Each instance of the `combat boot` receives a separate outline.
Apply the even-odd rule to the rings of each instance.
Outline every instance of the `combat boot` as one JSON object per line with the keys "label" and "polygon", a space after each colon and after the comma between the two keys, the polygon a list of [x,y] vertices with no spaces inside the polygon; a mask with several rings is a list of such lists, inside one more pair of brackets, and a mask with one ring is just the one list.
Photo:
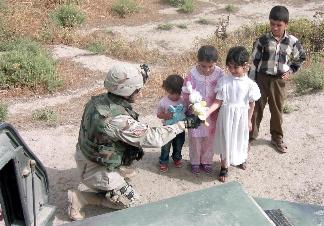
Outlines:
{"label": "combat boot", "polygon": [[131,168],[129,168],[125,166],[120,166],[122,167],[119,167],[118,171],[120,174],[122,176],[126,178],[130,178],[135,176],[136,174],[135,170]]}
{"label": "combat boot", "polygon": [[83,211],[82,213],[81,209],[85,206],[88,205],[94,205],[101,206],[102,196],[98,195],[98,194],[90,192],[83,192],[75,190],[68,190],[68,202],[69,200],[68,207],[68,214],[71,220],[83,220],[85,216]]}
{"label": "combat boot", "polygon": [[107,197],[102,200],[101,205],[104,207],[116,210],[119,210],[127,208],[130,206],[130,200],[129,200],[125,197],[116,195],[112,197]]}

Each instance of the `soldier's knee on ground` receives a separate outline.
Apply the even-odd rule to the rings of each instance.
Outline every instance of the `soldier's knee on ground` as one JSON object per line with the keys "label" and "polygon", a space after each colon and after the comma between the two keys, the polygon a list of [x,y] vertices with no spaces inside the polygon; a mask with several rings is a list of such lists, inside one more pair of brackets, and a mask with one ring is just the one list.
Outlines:
{"label": "soldier's knee on ground", "polygon": [[120,166],[122,167],[119,167],[118,171],[120,175],[124,177],[125,179],[129,179],[135,176],[136,174],[135,170],[129,167],[124,166]]}
{"label": "soldier's knee on ground", "polygon": [[124,209],[135,205],[137,200],[138,200],[138,196],[136,195],[135,191],[131,185],[128,184],[123,187],[119,189],[114,190],[107,192],[106,197],[102,202],[101,204],[106,207],[108,208],[115,209]]}

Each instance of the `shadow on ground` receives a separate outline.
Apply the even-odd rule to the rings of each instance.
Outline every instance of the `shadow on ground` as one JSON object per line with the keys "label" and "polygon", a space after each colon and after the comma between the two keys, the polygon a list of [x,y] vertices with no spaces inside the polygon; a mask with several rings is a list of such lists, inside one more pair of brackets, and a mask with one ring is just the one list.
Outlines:
{"label": "shadow on ground", "polygon": [[[78,172],[76,168],[62,170],[50,168],[46,168],[49,180],[50,190],[49,203],[57,207],[55,217],[62,221],[67,222],[65,221],[70,221],[67,212],[68,201],[67,194],[68,189],[77,189],[79,184],[78,177]],[[92,206],[88,206],[83,209],[87,218],[90,217],[112,212],[113,210],[101,207]]]}
{"label": "shadow on ground", "polygon": [[135,160],[133,167],[136,169],[141,169],[158,175],[172,178],[180,180],[188,181],[196,184],[200,184],[204,182],[208,182],[215,181],[217,175],[220,168],[220,163],[213,161],[213,169],[212,173],[208,174],[201,170],[199,175],[194,175],[191,171],[191,166],[189,160],[184,158],[181,163],[183,163],[182,168],[175,168],[172,158],[170,158],[169,167],[168,171],[165,173],[159,172],[159,159],[160,153],[157,149],[157,151],[146,151],[143,159],[137,162]]}

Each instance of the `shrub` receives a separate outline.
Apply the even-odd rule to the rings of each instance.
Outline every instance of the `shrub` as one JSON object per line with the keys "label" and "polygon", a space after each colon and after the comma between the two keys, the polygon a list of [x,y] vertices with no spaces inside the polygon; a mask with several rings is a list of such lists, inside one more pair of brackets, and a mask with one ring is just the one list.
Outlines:
{"label": "shrub", "polygon": [[319,52],[324,50],[324,20],[318,20],[314,17],[315,19],[312,21],[305,19],[294,20],[289,23],[288,32],[293,35],[297,37],[301,42],[303,45],[303,47],[311,52]]}
{"label": "shrub", "polygon": [[70,4],[59,5],[51,14],[50,12],[50,17],[53,21],[55,23],[60,26],[65,27],[74,27],[78,25],[81,25],[85,20],[85,14],[77,9],[74,5]]}
{"label": "shrub", "polygon": [[203,25],[207,25],[210,24],[210,21],[204,18],[201,18],[196,22]]}
{"label": "shrub", "polygon": [[193,0],[184,0],[184,2],[180,7],[179,11],[185,13],[192,13],[194,11],[194,7]]}
{"label": "shrub", "polygon": [[178,7],[183,5],[185,2],[185,0],[166,0],[166,2],[172,6]]}
{"label": "shrub", "polygon": [[8,115],[8,106],[5,104],[0,102],[0,122],[3,121],[5,121]]}
{"label": "shrub", "polygon": [[162,30],[170,30],[174,27],[173,26],[172,24],[166,24],[168,23],[164,24],[159,24],[157,28],[157,29]]}
{"label": "shrub", "polygon": [[283,106],[283,113],[288,114],[289,114],[297,110],[298,110],[298,109],[290,105],[286,104]]}
{"label": "shrub", "polygon": [[70,4],[74,4],[79,5],[85,1],[83,0],[40,0],[39,3],[40,4],[41,4],[47,8],[49,8],[47,9],[53,8],[58,5]]}
{"label": "shrub", "polygon": [[44,49],[37,43],[33,41],[26,39],[17,39],[17,40],[10,42],[5,45],[0,46],[0,51],[6,51],[0,55],[0,88],[13,86],[17,87],[22,86],[28,87],[34,89],[38,87],[43,87],[49,91],[53,91],[63,83],[57,76],[56,71],[56,62],[49,56],[48,52]]}
{"label": "shrub", "polygon": [[324,86],[324,72],[323,74],[324,68],[323,61],[314,60],[308,68],[304,69],[303,69],[294,77],[294,81],[296,85],[296,91],[301,94],[303,94],[311,92],[323,90]]}
{"label": "shrub", "polygon": [[7,6],[5,2],[3,1],[5,0],[0,0],[0,12],[3,11],[5,11],[7,8]]}
{"label": "shrub", "polygon": [[103,43],[99,42],[94,42],[90,43],[90,44],[86,46],[86,49],[93,53],[97,54],[102,53],[106,52],[105,51],[105,45],[104,47]]}
{"label": "shrub", "polygon": [[179,24],[175,26],[179,27],[177,28],[183,29],[187,29],[187,25],[185,24]]}
{"label": "shrub", "polygon": [[234,13],[238,11],[238,8],[231,4],[230,4],[225,7],[225,11],[229,13]]}
{"label": "shrub", "polygon": [[125,15],[134,13],[138,11],[138,7],[137,3],[132,0],[118,0],[113,4],[112,9],[115,12],[120,16],[123,17],[125,17]]}
{"label": "shrub", "polygon": [[12,29],[9,22],[8,23],[8,18],[9,12],[8,14],[7,7],[8,7],[3,0],[0,0],[0,45],[6,41],[11,39],[15,36],[14,35],[11,31]]}
{"label": "shrub", "polygon": [[57,124],[58,120],[58,114],[54,111],[48,108],[42,108],[44,109],[39,109],[34,111],[32,114],[33,119],[38,121],[42,121],[48,123],[49,125],[53,125]]}

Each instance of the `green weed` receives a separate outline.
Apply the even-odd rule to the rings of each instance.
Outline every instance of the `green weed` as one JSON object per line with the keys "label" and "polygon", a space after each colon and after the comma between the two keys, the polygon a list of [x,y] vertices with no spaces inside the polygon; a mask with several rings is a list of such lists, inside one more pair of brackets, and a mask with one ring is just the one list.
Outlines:
{"label": "green weed", "polygon": [[203,25],[207,25],[210,24],[210,21],[204,18],[201,18],[196,22]]}
{"label": "green weed", "polygon": [[289,22],[288,31],[291,34],[297,37],[303,45],[303,47],[309,51],[310,52],[320,52],[324,50],[324,21],[323,14],[321,18],[323,19],[317,19],[316,15],[314,15],[314,20],[302,19],[294,20]]}
{"label": "green weed", "polygon": [[112,10],[117,13],[120,17],[124,17],[128,14],[131,14],[137,12],[139,8],[136,2],[132,0],[117,0],[112,7]]}
{"label": "green weed", "polygon": [[179,24],[175,26],[179,27],[177,28],[183,29],[187,29],[188,28],[186,24]]}
{"label": "green weed", "polygon": [[166,0],[166,2],[172,6],[178,7],[182,6],[185,2],[185,0]]}
{"label": "green weed", "polygon": [[85,14],[75,7],[74,5],[70,4],[66,4],[62,5],[59,5],[51,14],[50,12],[50,17],[54,23],[62,27],[75,27],[82,24],[85,20]]}
{"label": "green weed", "polygon": [[234,13],[238,11],[238,8],[235,6],[231,4],[227,5],[226,4],[225,11],[229,13]]}
{"label": "green weed", "polygon": [[159,24],[157,28],[157,29],[162,30],[170,30],[174,27],[173,26],[172,24],[165,23],[167,24]]}
{"label": "green weed", "polygon": [[45,122],[50,125],[56,125],[58,121],[58,114],[56,112],[49,108],[42,108],[44,109],[39,109],[34,111],[32,114],[33,119],[39,121]]}
{"label": "green weed", "polygon": [[184,3],[180,6],[179,11],[185,13],[192,13],[194,11],[194,7],[193,0],[184,0]]}
{"label": "green weed", "polygon": [[0,103],[0,122],[3,121],[5,121],[8,115],[8,108],[7,104],[5,104],[1,102]]}
{"label": "green weed", "polygon": [[323,60],[319,60],[321,61],[313,61],[309,67],[301,70],[294,78],[294,81],[296,85],[296,89],[297,93],[303,94],[311,92],[319,91],[323,90],[324,86],[324,72],[323,74],[324,69]]}
{"label": "green weed", "polygon": [[7,8],[7,6],[5,2],[3,1],[5,0],[0,0],[0,12],[2,12],[6,10]]}
{"label": "green weed", "polygon": [[86,48],[88,50],[93,53],[98,54],[104,53],[106,48],[105,47],[103,43],[99,42],[93,42],[89,44]]}
{"label": "green weed", "polygon": [[289,114],[299,109],[295,107],[287,104],[286,103],[283,107],[283,113],[288,114]]}
{"label": "green weed", "polygon": [[62,81],[57,77],[56,68],[56,62],[51,57],[45,49],[44,49],[37,43],[28,39],[18,39],[14,41],[6,43],[4,43],[0,47],[0,51],[4,51],[4,53],[0,55],[0,88],[13,86],[28,87],[35,90],[38,87],[42,87],[51,92],[62,85]]}

